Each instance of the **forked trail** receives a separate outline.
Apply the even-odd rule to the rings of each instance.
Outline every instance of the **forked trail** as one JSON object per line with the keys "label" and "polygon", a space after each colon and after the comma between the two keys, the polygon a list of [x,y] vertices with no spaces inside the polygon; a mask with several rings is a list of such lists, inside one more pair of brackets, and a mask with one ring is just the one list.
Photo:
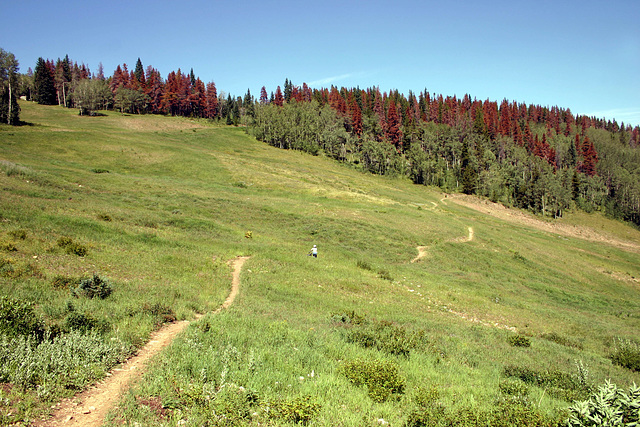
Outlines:
{"label": "forked trail", "polygon": [[[106,379],[97,384],[93,387],[75,396],[60,403],[51,418],[34,424],[43,427],[71,426],[96,427],[101,426],[105,417],[110,409],[114,407],[122,395],[132,383],[141,376],[149,360],[171,343],[174,338],[188,326],[190,322],[186,320],[170,324],[153,333],[148,343],[133,357],[129,359],[118,368],[112,370]],[[233,302],[239,291],[241,269],[244,263],[249,257],[238,257],[230,263],[233,268],[232,285],[230,294],[220,308],[216,310],[214,314],[229,307]],[[196,319],[202,316],[198,315]]]}

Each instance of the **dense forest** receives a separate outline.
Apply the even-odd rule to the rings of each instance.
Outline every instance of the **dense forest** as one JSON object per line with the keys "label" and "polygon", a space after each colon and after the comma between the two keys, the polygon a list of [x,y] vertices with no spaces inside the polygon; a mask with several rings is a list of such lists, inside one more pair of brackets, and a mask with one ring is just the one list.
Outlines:
{"label": "dense forest", "polygon": [[424,91],[405,95],[395,90],[383,93],[377,88],[310,88],[306,83],[299,87],[287,79],[270,94],[264,86],[257,100],[249,91],[240,98],[218,92],[214,82],[205,83],[192,72],[172,71],[164,78],[152,65],[144,68],[139,58],[131,71],[126,64],[118,65],[110,77],[106,77],[101,63],[96,73],[66,57],[56,61],[39,58],[33,71],[18,75],[18,65],[13,55],[2,50],[0,61],[0,118],[4,123],[17,124],[19,107],[15,99],[19,96],[44,104],[77,108],[80,114],[96,115],[101,110],[111,109],[132,114],[163,114],[219,120],[235,125],[243,124],[259,140],[284,149],[296,149],[315,154],[321,153],[373,173],[406,176],[418,184],[439,186],[445,191],[481,195],[493,201],[530,210],[542,215],[558,217],[567,209],[598,210],[640,226],[640,128],[601,118],[573,115],[569,108],[545,107],[509,101],[478,100],[467,94],[461,98]]}

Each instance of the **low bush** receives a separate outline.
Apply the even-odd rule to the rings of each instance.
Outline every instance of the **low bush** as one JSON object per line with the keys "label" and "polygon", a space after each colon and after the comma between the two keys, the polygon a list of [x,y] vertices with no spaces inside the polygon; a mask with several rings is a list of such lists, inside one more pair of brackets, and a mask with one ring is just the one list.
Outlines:
{"label": "low bush", "polygon": [[499,398],[491,409],[465,408],[454,410],[449,410],[441,405],[435,404],[419,407],[410,412],[404,427],[434,427],[438,426],[447,427],[476,427],[480,426],[501,427],[526,426],[535,427],[559,427],[565,425],[561,418],[547,416],[539,412],[536,407],[525,399],[509,396]]}
{"label": "low bush", "polygon": [[591,386],[587,380],[588,373],[585,367],[580,362],[577,374],[572,374],[558,370],[537,370],[520,366],[506,366],[504,369],[504,375],[508,378],[517,378],[526,384],[544,388],[551,396],[567,401],[571,401],[583,398],[591,392]]}
{"label": "low bush", "polygon": [[164,323],[169,323],[173,322],[177,320],[175,313],[172,308],[164,305],[160,303],[151,304],[145,303],[142,308],[142,313],[150,315],[154,317],[154,324],[158,327]]}
{"label": "low bush", "polygon": [[8,242],[0,241],[0,250],[2,250],[8,252],[15,252],[18,250],[17,247],[14,242]]}
{"label": "low bush", "polygon": [[72,295],[75,297],[83,296],[89,298],[97,297],[101,299],[107,298],[113,291],[108,279],[103,278],[96,274],[95,274],[90,278],[82,279],[77,287],[71,291]]}
{"label": "low bush", "polygon": [[397,325],[387,321],[372,321],[361,323],[352,328],[346,330],[346,341],[357,344],[365,348],[374,348],[388,354],[395,355],[408,356],[412,350],[422,347],[426,342],[426,334],[422,331],[410,330],[403,326]]}
{"label": "low bush", "polygon": [[54,289],[71,289],[75,288],[79,284],[81,280],[80,278],[76,278],[58,275],[52,279],[51,284]]}
{"label": "low bush", "polygon": [[27,236],[27,231],[23,229],[18,229],[16,230],[10,230],[8,234],[13,238],[19,240],[26,240]]}
{"label": "low bush", "polygon": [[352,310],[348,311],[335,313],[331,315],[331,319],[333,322],[350,325],[361,325],[365,323],[366,319],[366,315],[362,315]]}
{"label": "low bush", "polygon": [[7,277],[13,277],[15,274],[16,269],[14,265],[15,264],[15,260],[11,258],[0,257],[0,276]]}
{"label": "low bush", "polygon": [[292,423],[306,425],[320,412],[321,406],[316,399],[310,396],[303,396],[290,399],[283,399],[267,402],[263,405],[270,419],[279,420]]}
{"label": "low bush", "polygon": [[634,384],[626,391],[607,381],[604,385],[600,386],[597,391],[590,396],[588,400],[580,401],[569,407],[570,414],[566,425],[569,427],[599,427],[610,426],[633,427],[640,425],[640,388]]}
{"label": "low bush", "polygon": [[23,336],[34,336],[38,342],[41,340],[45,332],[45,326],[43,321],[38,317],[34,311],[34,306],[32,303],[11,298],[3,295],[0,299],[0,334],[6,335],[10,337]]}
{"label": "low bush", "polygon": [[519,379],[509,378],[501,381],[499,385],[499,389],[502,394],[509,396],[520,397],[524,397],[528,396],[529,388],[526,383]]}
{"label": "low bush", "polygon": [[530,347],[531,343],[530,339],[526,336],[522,334],[517,334],[513,335],[510,335],[507,340],[510,345],[516,347]]}
{"label": "low bush", "polygon": [[250,419],[253,411],[253,407],[257,404],[257,396],[253,393],[248,391],[243,387],[239,387],[231,384],[227,384],[215,394],[213,402],[213,407],[216,419],[229,426],[244,425],[246,420]]}
{"label": "low bush", "polygon": [[582,349],[583,347],[581,343],[577,341],[554,332],[550,333],[546,333],[541,335],[541,339],[542,338],[546,340],[551,341],[564,346],[578,349]]}
{"label": "low bush", "polygon": [[640,372],[640,344],[630,340],[624,339],[616,339],[614,342],[613,350],[609,357],[613,363],[631,370],[635,372]]}
{"label": "low bush", "polygon": [[73,311],[66,316],[64,323],[64,328],[68,331],[80,331],[84,333],[93,330],[101,332],[108,330],[108,323],[99,320],[87,314],[84,314]]}
{"label": "low bush", "polygon": [[373,269],[371,265],[367,262],[366,261],[358,260],[357,262],[357,266],[362,269],[368,271],[373,271]]}
{"label": "low bush", "polygon": [[88,250],[85,246],[74,241],[70,238],[65,236],[66,237],[60,237],[57,241],[57,246],[65,250],[66,254],[75,255],[82,257],[87,256]]}
{"label": "low bush", "polygon": [[97,217],[99,220],[107,222],[111,222],[112,221],[112,217],[108,214],[100,213],[102,214],[98,214]]}
{"label": "low bush", "polygon": [[116,340],[105,342],[96,333],[82,334],[79,330],[51,339],[48,335],[40,344],[32,337],[21,336],[12,338],[5,336],[0,336],[0,382],[9,382],[23,389],[35,390],[41,399],[46,400],[65,390],[79,390],[88,384],[100,378],[112,367],[126,358],[131,352],[131,348]]}
{"label": "low bush", "polygon": [[378,277],[382,279],[387,280],[392,282],[394,280],[389,271],[385,270],[381,270],[379,271],[378,272]]}
{"label": "low bush", "polygon": [[383,402],[390,398],[393,394],[400,394],[404,393],[405,381],[400,372],[397,364],[391,361],[371,359],[373,360],[354,359],[354,360],[342,362],[341,371],[351,383],[357,386],[366,386],[368,390],[368,394],[371,399],[376,402]]}

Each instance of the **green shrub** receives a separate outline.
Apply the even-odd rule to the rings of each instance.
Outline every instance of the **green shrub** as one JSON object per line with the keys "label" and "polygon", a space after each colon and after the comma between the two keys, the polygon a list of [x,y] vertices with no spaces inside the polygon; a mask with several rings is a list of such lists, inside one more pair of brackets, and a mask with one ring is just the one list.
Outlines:
{"label": "green shrub", "polygon": [[14,242],[0,242],[0,249],[5,251],[8,252],[15,252],[18,250],[17,247]]}
{"label": "green shrub", "polygon": [[391,275],[389,271],[385,270],[382,270],[378,271],[378,277],[384,279],[384,280],[393,281],[393,277]]}
{"label": "green shrub", "polygon": [[41,342],[32,337],[21,336],[12,338],[5,335],[0,336],[0,382],[9,382],[25,389],[37,390],[38,396],[43,399],[49,399],[63,390],[80,390],[88,384],[100,378],[112,367],[126,358],[131,352],[131,348],[116,340],[105,341],[95,332],[84,334],[77,330],[51,339],[47,334]]}
{"label": "green shrub", "polygon": [[85,333],[92,330],[104,331],[108,329],[108,325],[89,315],[76,312],[72,310],[67,316],[64,322],[64,326],[67,331],[80,331]]}
{"label": "green shrub", "polygon": [[101,168],[95,168],[91,169],[92,172],[97,174],[108,173],[109,173],[109,170]]}
{"label": "green shrub", "polygon": [[426,336],[424,331],[413,331],[406,328],[387,321],[373,321],[368,323],[360,324],[346,331],[346,338],[348,342],[354,343],[366,348],[374,348],[389,354],[396,355],[408,356],[411,350],[421,347],[426,342]]}
{"label": "green shrub", "polygon": [[154,323],[157,327],[164,323],[168,323],[176,321],[176,316],[174,311],[169,307],[159,303],[151,304],[145,303],[142,308],[142,313],[150,315],[154,317]]}
{"label": "green shrub", "polygon": [[32,169],[28,167],[23,166],[7,161],[2,160],[0,163],[0,170],[3,170],[7,176],[14,176],[24,178],[34,178],[37,176],[36,172]]}
{"label": "green shrub", "polygon": [[72,295],[76,297],[83,296],[90,298],[99,297],[97,298],[103,299],[107,298],[112,292],[112,288],[108,279],[106,279],[94,274],[92,278],[82,279],[77,288],[71,290]]}
{"label": "green shrub", "polygon": [[265,411],[267,411],[269,418],[293,423],[306,425],[316,416],[321,409],[321,406],[316,399],[310,396],[303,396],[290,399],[282,399],[265,403]]}
{"label": "green shrub", "polygon": [[57,242],[57,245],[65,250],[65,252],[71,255],[76,255],[82,257],[86,256],[89,250],[85,246],[73,241],[70,237],[60,237]]}
{"label": "green shrub", "polygon": [[561,345],[578,349],[582,349],[583,347],[581,343],[572,339],[562,336],[554,332],[547,333],[540,335],[543,339],[554,342]]}
{"label": "green shrub", "polygon": [[584,365],[579,364],[577,374],[572,374],[557,370],[535,370],[530,368],[519,366],[506,366],[504,369],[504,375],[509,378],[511,377],[519,379],[527,384],[543,388],[552,396],[567,401],[571,401],[583,398],[591,392],[591,387],[586,378],[588,374]]}
{"label": "green shrub", "polygon": [[357,262],[357,266],[362,269],[368,271],[373,271],[373,269],[371,265],[365,261],[359,260]]}
{"label": "green shrub", "polygon": [[519,379],[509,378],[501,381],[499,385],[499,389],[501,393],[508,396],[523,397],[527,396],[529,392],[529,388],[526,383]]}
{"label": "green shrub", "polygon": [[531,344],[530,339],[526,336],[522,334],[518,334],[514,335],[510,335],[507,340],[509,341],[508,342],[511,346],[520,347],[530,347]]}
{"label": "green shrub", "polygon": [[23,335],[34,335],[40,341],[45,331],[44,322],[38,317],[34,311],[34,306],[32,303],[11,298],[3,295],[0,299],[0,333],[12,337]]}
{"label": "green shrub", "polygon": [[27,236],[27,231],[23,229],[16,229],[18,230],[13,230],[9,231],[9,235],[15,239],[20,240],[26,240]]}
{"label": "green shrub", "polygon": [[216,416],[220,421],[224,421],[224,425],[244,425],[246,420],[251,418],[252,411],[253,406],[257,403],[257,397],[254,393],[247,391],[244,387],[240,387],[230,384],[225,384],[215,395],[213,403],[213,408]]}
{"label": "green shrub", "polygon": [[54,289],[71,289],[78,285],[81,279],[77,278],[67,277],[68,276],[57,275],[52,279],[51,284]]}
{"label": "green shrub", "polygon": [[97,217],[99,220],[107,222],[111,222],[112,221],[112,217],[108,214],[100,213],[102,214],[98,214]]}
{"label": "green shrub", "polygon": [[426,387],[428,386],[421,386],[415,389],[413,398],[416,404],[421,407],[425,407],[433,405],[440,397],[440,393],[437,387],[433,386]]}
{"label": "green shrub", "polygon": [[350,310],[352,311],[341,312],[335,313],[331,315],[331,320],[337,323],[355,325],[361,325],[365,323],[366,319],[366,315],[362,315],[355,312],[356,311]]}
{"label": "green shrub", "polygon": [[569,407],[570,415],[566,425],[570,427],[601,427],[608,426],[635,427],[639,425],[640,421],[640,387],[633,384],[627,392],[619,388],[614,384],[607,381],[604,385],[600,386],[596,392],[592,394],[588,400],[575,402],[572,406]]}
{"label": "green shrub", "polygon": [[381,360],[370,360],[357,359],[349,361],[342,362],[341,371],[347,378],[352,383],[357,386],[366,386],[371,399],[376,402],[383,402],[390,398],[393,394],[401,394],[404,392],[405,380],[401,375],[397,364],[391,361]]}
{"label": "green shrub", "polygon": [[631,370],[635,372],[640,372],[640,344],[637,343],[630,340],[618,339],[614,343],[614,347],[613,351],[609,356],[613,363]]}

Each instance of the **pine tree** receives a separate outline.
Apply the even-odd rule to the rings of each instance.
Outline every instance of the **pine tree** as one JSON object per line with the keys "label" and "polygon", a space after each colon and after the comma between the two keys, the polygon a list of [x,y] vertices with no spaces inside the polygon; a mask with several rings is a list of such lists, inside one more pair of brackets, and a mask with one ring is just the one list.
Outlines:
{"label": "pine tree", "polygon": [[262,86],[260,96],[260,104],[263,105],[267,104],[269,101],[269,100],[266,88],[265,86]]}
{"label": "pine tree", "polygon": [[145,81],[145,75],[142,63],[140,59],[141,58],[138,58],[136,64],[134,72],[134,76],[136,81],[142,85],[144,85]]}
{"label": "pine tree", "polygon": [[56,95],[52,70],[42,57],[40,57],[37,62],[34,73],[34,100],[40,104],[47,105],[54,105],[56,102]]}
{"label": "pine tree", "polygon": [[388,110],[387,117],[387,138],[399,151],[402,145],[402,133],[400,127],[400,120],[395,102],[391,99]]}
{"label": "pine tree", "polygon": [[206,99],[207,103],[206,116],[208,118],[213,119],[218,117],[218,99],[217,90],[214,82],[209,82],[206,86]]}
{"label": "pine tree", "polygon": [[276,90],[276,91],[274,99],[274,104],[277,106],[283,106],[284,102],[283,94],[282,93],[280,86],[278,86]]}

